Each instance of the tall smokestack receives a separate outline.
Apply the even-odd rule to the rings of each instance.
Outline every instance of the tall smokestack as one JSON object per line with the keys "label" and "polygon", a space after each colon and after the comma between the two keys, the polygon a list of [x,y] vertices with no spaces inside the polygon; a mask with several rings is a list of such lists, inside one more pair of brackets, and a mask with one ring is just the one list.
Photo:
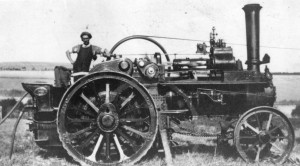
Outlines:
{"label": "tall smokestack", "polygon": [[246,26],[247,46],[247,59],[246,63],[248,66],[248,70],[254,71],[257,73],[261,72],[260,71],[260,63],[259,46],[260,44],[259,39],[259,14],[260,10],[262,7],[258,4],[248,4],[243,7],[244,13],[245,11]]}

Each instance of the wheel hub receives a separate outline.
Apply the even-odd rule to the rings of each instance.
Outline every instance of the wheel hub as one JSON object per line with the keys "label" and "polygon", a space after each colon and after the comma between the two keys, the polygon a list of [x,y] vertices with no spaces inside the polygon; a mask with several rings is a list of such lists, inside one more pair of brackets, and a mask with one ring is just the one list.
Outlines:
{"label": "wheel hub", "polygon": [[261,132],[260,134],[259,132],[259,141],[264,144],[268,143],[270,141],[271,137],[269,136],[270,135],[265,132]]}
{"label": "wheel hub", "polygon": [[110,103],[106,103],[102,105],[101,104],[100,110],[99,108],[100,112],[97,118],[97,124],[100,129],[105,132],[110,132],[114,131],[117,127],[119,123],[119,118],[114,105]]}

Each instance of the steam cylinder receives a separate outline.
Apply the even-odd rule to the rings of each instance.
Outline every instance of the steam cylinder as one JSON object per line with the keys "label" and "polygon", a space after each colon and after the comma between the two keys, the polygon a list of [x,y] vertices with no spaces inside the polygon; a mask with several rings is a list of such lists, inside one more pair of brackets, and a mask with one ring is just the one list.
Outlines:
{"label": "steam cylinder", "polygon": [[244,13],[245,11],[246,28],[247,48],[247,59],[246,63],[248,66],[247,70],[254,71],[257,73],[261,72],[260,71],[260,62],[259,47],[260,43],[259,28],[259,14],[260,10],[262,7],[258,4],[248,4],[243,7]]}

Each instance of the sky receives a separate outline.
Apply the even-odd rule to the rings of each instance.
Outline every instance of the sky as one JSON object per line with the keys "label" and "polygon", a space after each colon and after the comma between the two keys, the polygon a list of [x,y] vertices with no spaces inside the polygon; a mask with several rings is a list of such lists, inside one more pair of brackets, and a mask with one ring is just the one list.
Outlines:
{"label": "sky", "polygon": [[[294,0],[208,0],[102,0],[30,0],[0,0],[0,62],[32,61],[37,62],[69,62],[65,54],[66,50],[71,49],[74,45],[82,43],[79,36],[82,31],[90,31],[93,36],[90,43],[110,50],[120,39],[133,35],[149,35],[193,39],[208,41],[212,27],[215,26],[219,38],[224,39],[233,49],[233,53],[236,59],[241,59],[244,64],[246,60],[246,46],[245,16],[242,8],[245,4],[258,3],[263,7],[260,13],[260,53],[261,59],[266,52],[271,56],[271,63],[267,65],[271,71],[294,72],[300,72],[300,0]],[[197,42],[159,39],[154,39],[164,46],[172,60],[175,54],[195,54]],[[160,50],[149,42],[141,40],[132,40],[120,46],[115,53],[120,54],[132,54],[143,53],[152,54]],[[292,49],[280,49],[271,47],[290,48]],[[190,55],[182,55],[187,58]],[[100,62],[101,58],[96,62]]]}

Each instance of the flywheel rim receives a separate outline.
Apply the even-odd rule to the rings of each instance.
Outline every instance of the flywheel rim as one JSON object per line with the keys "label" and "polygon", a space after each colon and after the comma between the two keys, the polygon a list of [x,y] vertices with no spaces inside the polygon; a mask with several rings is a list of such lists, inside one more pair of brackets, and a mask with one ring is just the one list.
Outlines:
{"label": "flywheel rim", "polygon": [[[155,139],[158,128],[158,123],[157,114],[153,100],[144,87],[132,78],[127,78],[123,74],[111,72],[104,73],[93,73],[94,77],[88,76],[83,78],[72,88],[66,92],[60,105],[57,122],[59,137],[64,147],[73,158],[83,164],[96,165],[116,165],[134,163],[144,156],[151,147]],[[73,103],[88,102],[88,110],[98,110],[99,112],[95,118],[89,118],[79,121],[78,117],[72,119],[71,122],[80,121],[82,126],[77,128],[72,124],[75,131],[69,130],[67,126],[69,122],[68,116],[73,116],[74,112],[70,110]],[[96,94],[100,95],[98,99],[92,97],[83,89],[91,84],[98,85],[105,81],[104,92],[100,90]],[[100,108],[103,104],[97,104],[96,100],[100,103],[104,101],[108,105],[118,105],[120,108],[110,110],[100,116]],[[84,139],[88,140],[91,147],[83,149],[77,148],[78,143],[74,140],[81,140],[81,134]],[[134,111],[127,111],[134,107],[142,113],[139,114]],[[133,97],[128,102],[129,94],[134,94],[138,97]],[[122,89],[120,93],[114,92],[120,89]],[[139,124],[143,123],[137,127],[132,124]],[[107,94],[107,85],[110,86]],[[83,123],[90,122],[89,126]],[[119,88],[125,85],[125,89]],[[88,113],[91,115],[85,115],[92,117],[92,113]],[[115,82],[120,82],[117,86]],[[109,97],[102,96],[108,94]],[[102,160],[104,154],[106,158]],[[126,112],[117,112],[121,110]],[[101,128],[98,124],[101,123]],[[86,140],[83,144],[86,145]],[[143,101],[141,105],[138,104]],[[95,103],[94,105],[90,103]]]}

